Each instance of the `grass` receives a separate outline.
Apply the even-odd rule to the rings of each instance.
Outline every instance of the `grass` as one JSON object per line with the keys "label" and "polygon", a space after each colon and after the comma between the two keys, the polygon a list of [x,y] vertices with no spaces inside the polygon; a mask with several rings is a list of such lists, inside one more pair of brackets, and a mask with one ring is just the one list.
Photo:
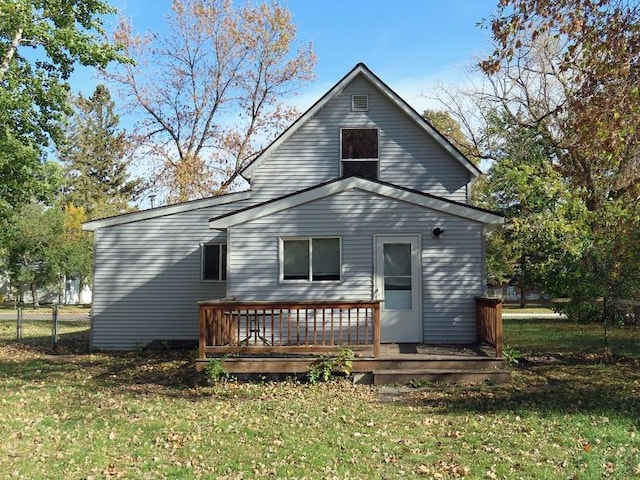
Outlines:
{"label": "grass", "polygon": [[560,319],[531,319],[527,320],[505,319],[503,322],[505,334],[505,343],[515,346],[523,352],[527,352],[536,355],[542,354],[553,355],[586,355],[601,352],[605,349],[617,357],[640,358],[640,327],[634,326],[608,328],[606,335],[602,325],[592,323],[588,324],[582,324]]}
{"label": "grass", "polygon": [[[0,478],[101,479],[129,478],[224,479],[271,478],[373,478],[560,479],[640,478],[640,354],[625,359],[602,353],[594,339],[598,332],[573,330],[565,323],[509,321],[505,325],[506,340],[529,356],[513,372],[513,381],[506,385],[441,385],[420,389],[384,390],[342,382],[313,385],[294,381],[253,383],[229,382],[208,386],[204,374],[193,370],[192,353],[171,351],[116,354],[86,352],[87,327],[62,334],[58,354],[48,351],[49,339],[35,334],[21,343],[0,339]],[[564,335],[547,335],[554,330],[568,329]]]}
{"label": "grass", "polygon": [[521,307],[519,302],[509,301],[505,301],[503,304],[503,313],[516,313],[539,314],[547,314],[555,312],[553,303],[546,301],[533,301],[527,302],[525,307]]}
{"label": "grass", "polygon": [[[59,313],[74,314],[83,314],[88,315],[90,311],[90,305],[59,305]],[[34,314],[51,315],[51,305],[47,304],[41,304],[39,308],[35,309],[28,303],[23,305],[23,311],[27,314]],[[16,308],[14,304],[6,304],[0,304],[0,312],[8,313],[11,312],[15,312]]]}

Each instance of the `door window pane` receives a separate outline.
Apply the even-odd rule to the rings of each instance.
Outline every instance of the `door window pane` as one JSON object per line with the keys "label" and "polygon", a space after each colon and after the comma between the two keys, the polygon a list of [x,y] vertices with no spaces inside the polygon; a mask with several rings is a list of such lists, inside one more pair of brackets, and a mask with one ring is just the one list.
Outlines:
{"label": "door window pane", "polygon": [[407,243],[397,244],[389,243],[385,243],[383,248],[384,260],[384,310],[412,310],[412,283],[411,260],[411,244]]}
{"label": "door window pane", "polygon": [[384,268],[385,276],[411,276],[411,244],[384,244]]}
{"label": "door window pane", "polygon": [[309,277],[309,240],[285,240],[283,243],[283,278],[286,280],[297,280],[302,279],[307,280]]}

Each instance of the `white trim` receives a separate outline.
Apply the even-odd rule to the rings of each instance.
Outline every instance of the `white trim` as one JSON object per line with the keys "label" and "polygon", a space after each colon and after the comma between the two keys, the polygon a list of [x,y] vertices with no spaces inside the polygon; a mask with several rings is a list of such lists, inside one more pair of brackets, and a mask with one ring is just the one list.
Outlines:
{"label": "white trim", "polygon": [[504,218],[497,214],[472,208],[462,204],[455,203],[434,197],[408,191],[402,189],[357,177],[349,177],[307,190],[228,215],[209,221],[209,228],[224,229],[269,215],[351,189],[357,189],[431,209],[463,218],[487,224],[498,225],[504,224]]}
{"label": "white trim", "polygon": [[400,97],[373,74],[364,64],[360,63],[355,67],[341,80],[334,86],[272,143],[241,173],[248,181],[257,167],[276,150],[310,119],[359,75],[363,76],[429,135],[470,173],[474,177],[480,176],[481,171],[438,132],[422,117]]}
{"label": "white trim", "polygon": [[[302,283],[309,284],[313,283],[328,284],[333,283],[337,284],[342,282],[343,276],[343,261],[342,237],[335,235],[320,235],[318,236],[290,236],[278,237],[278,252],[279,274],[279,282],[285,284],[298,284]],[[337,239],[339,242],[339,279],[335,280],[313,280],[313,240],[318,239]],[[301,241],[303,240],[308,242],[309,268],[307,279],[284,279],[284,241]]]}
{"label": "white trim", "polygon": [[246,200],[251,198],[251,191],[246,191],[234,193],[186,202],[144,210],[111,217],[89,221],[82,224],[82,229],[86,231],[94,231],[103,228],[155,218],[204,208],[232,203],[237,201]]}
{"label": "white trim", "polygon": [[[375,299],[382,300],[381,309],[381,331],[386,320],[390,318],[395,320],[415,316],[416,328],[419,324],[419,330],[416,338],[392,339],[382,337],[381,341],[401,341],[422,342],[424,334],[424,324],[423,297],[424,290],[423,279],[423,255],[422,236],[418,233],[387,234],[382,233],[373,235],[373,256],[374,275],[373,280]],[[384,262],[381,252],[385,244],[394,242],[399,241],[403,243],[408,243],[412,246],[411,257],[412,273],[411,277],[412,287],[411,298],[412,306],[411,310],[387,310],[384,301],[384,280],[380,266]],[[415,252],[412,250],[415,244]]]}

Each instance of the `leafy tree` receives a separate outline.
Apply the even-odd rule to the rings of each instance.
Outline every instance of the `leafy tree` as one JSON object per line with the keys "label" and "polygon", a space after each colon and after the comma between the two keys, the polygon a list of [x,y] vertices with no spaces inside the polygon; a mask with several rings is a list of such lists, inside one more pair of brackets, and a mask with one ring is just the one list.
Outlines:
{"label": "leafy tree", "polygon": [[[103,32],[103,16],[116,11],[102,0],[0,0],[0,36],[2,40],[0,50],[0,81],[2,85],[0,104],[4,113],[3,120],[8,121],[16,137],[24,135],[36,139],[38,145],[47,144],[47,135],[58,139],[60,132],[58,123],[63,113],[67,111],[66,98],[69,88],[67,81],[77,61],[80,65],[104,67],[112,60],[124,60],[117,47],[99,39]],[[27,49],[31,50],[32,54],[22,53]]]}
{"label": "leafy tree", "polygon": [[480,160],[478,152],[474,145],[464,133],[458,120],[452,115],[450,111],[442,110],[428,109],[424,111],[422,116],[428,121],[462,153],[468,158],[477,164]]}
{"label": "leafy tree", "polygon": [[[640,168],[640,91],[637,86],[640,79],[640,5],[622,0],[506,0],[499,3],[496,14],[488,21],[495,43],[495,51],[478,65],[485,74],[486,82],[465,95],[447,95],[452,113],[476,146],[481,157],[501,163],[493,173],[509,164],[501,160],[502,142],[509,141],[514,130],[543,143],[547,167],[540,169],[535,162],[526,169],[518,166],[512,186],[523,185],[535,192],[535,185],[555,184],[558,178],[565,189],[559,206],[575,213],[579,231],[570,256],[559,255],[562,261],[546,271],[546,283],[553,292],[573,297],[577,302],[590,301],[596,296],[629,298],[640,295],[640,282],[635,272],[640,268],[640,253],[636,247],[639,232]],[[502,135],[492,130],[496,111],[506,121]],[[504,237],[514,252],[518,251],[518,239]],[[530,232],[523,231],[518,234],[525,240]],[[520,175],[530,177],[526,183],[518,179]],[[541,259],[530,265],[538,269]],[[514,222],[506,229],[516,230]]]}
{"label": "leafy tree", "polygon": [[4,249],[4,267],[12,284],[21,289],[26,284],[31,290],[34,308],[38,306],[37,287],[58,287],[60,295],[65,278],[78,278],[83,285],[90,280],[92,265],[92,239],[89,233],[81,230],[81,223],[87,219],[82,208],[72,206],[62,207],[58,205],[51,207],[35,202],[24,205],[14,213],[2,234]]}
{"label": "leafy tree", "polygon": [[0,0],[0,167],[3,183],[0,189],[0,214],[7,214],[8,209],[17,209],[20,204],[38,195],[41,187],[38,181],[43,175],[42,167],[43,151],[52,141],[57,142],[62,138],[60,122],[68,112],[67,99],[69,88],[67,81],[76,64],[104,67],[112,60],[124,61],[117,46],[100,40],[104,16],[115,11],[101,0]]}
{"label": "leafy tree", "polygon": [[60,209],[44,207],[41,203],[30,203],[22,206],[12,217],[3,233],[6,257],[6,269],[13,284],[19,286],[22,290],[22,285],[27,284],[31,290],[34,308],[38,306],[37,285],[50,285],[59,282],[63,252],[59,247],[62,234],[63,217]]}
{"label": "leafy tree", "polygon": [[276,3],[238,7],[230,0],[174,0],[166,29],[159,33],[136,36],[128,24],[122,22],[113,40],[126,46],[126,52],[137,63],[123,65],[108,74],[108,78],[119,86],[130,110],[139,114],[141,119],[137,127],[140,151],[153,161],[154,182],[169,191],[169,201],[179,201],[211,195],[229,188],[239,173],[260,151],[261,145],[269,141],[290,122],[295,112],[281,103],[283,98],[311,79],[315,60],[311,45],[291,53],[296,31],[289,11]]}
{"label": "leafy tree", "polygon": [[623,0],[508,0],[501,2],[490,24],[496,44],[495,52],[479,65],[487,73],[493,87],[489,96],[519,122],[536,128],[556,146],[556,160],[562,173],[580,193],[590,211],[597,212],[610,200],[624,197],[635,202],[638,197],[640,182],[640,89],[640,5]]}
{"label": "leafy tree", "polygon": [[477,198],[483,206],[501,212],[507,219],[507,225],[490,234],[487,249],[489,275],[498,283],[513,279],[517,281],[521,294],[521,306],[525,306],[527,292],[534,286],[544,287],[547,292],[556,290],[558,277],[564,270],[564,266],[580,256],[584,241],[584,224],[585,212],[579,200],[570,191],[565,180],[555,169],[549,153],[550,148],[544,139],[534,130],[511,124],[508,119],[495,115],[492,135],[498,136],[492,143],[498,148],[491,154],[495,159],[478,190]]}
{"label": "leafy tree", "polygon": [[81,94],[73,100],[74,112],[66,133],[66,139],[59,155],[65,166],[65,190],[64,203],[82,208],[84,213],[90,218],[121,213],[131,209],[130,202],[134,201],[139,191],[141,183],[140,179],[130,180],[128,172],[130,145],[124,132],[118,128],[119,118],[114,112],[114,103],[107,88],[99,84],[90,98],[84,98]]}
{"label": "leafy tree", "polygon": [[80,284],[80,292],[85,284],[91,284],[91,276],[93,269],[93,237],[91,233],[82,230],[82,225],[88,218],[83,208],[72,205],[66,205],[63,210],[64,215],[63,220],[63,235],[61,239],[63,254],[63,261],[61,267],[61,271],[65,277],[78,279]]}

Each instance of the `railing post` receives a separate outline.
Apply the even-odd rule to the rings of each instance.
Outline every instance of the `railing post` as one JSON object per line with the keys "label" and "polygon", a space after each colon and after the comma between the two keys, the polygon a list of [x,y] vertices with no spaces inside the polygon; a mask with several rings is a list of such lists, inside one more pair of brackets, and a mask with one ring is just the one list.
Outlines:
{"label": "railing post", "polygon": [[503,348],[503,332],[502,309],[502,300],[497,300],[495,307],[495,339],[496,357],[501,357]]}
{"label": "railing post", "polygon": [[495,347],[497,357],[502,356],[503,342],[502,307],[502,300],[495,298],[476,297],[477,335],[479,342],[485,342]]}
{"label": "railing post", "polygon": [[380,353],[380,302],[373,303],[373,341],[374,357],[379,359]]}
{"label": "railing post", "polygon": [[206,307],[205,305],[199,305],[199,347],[198,351],[199,359],[206,359],[206,327],[204,311]]}

